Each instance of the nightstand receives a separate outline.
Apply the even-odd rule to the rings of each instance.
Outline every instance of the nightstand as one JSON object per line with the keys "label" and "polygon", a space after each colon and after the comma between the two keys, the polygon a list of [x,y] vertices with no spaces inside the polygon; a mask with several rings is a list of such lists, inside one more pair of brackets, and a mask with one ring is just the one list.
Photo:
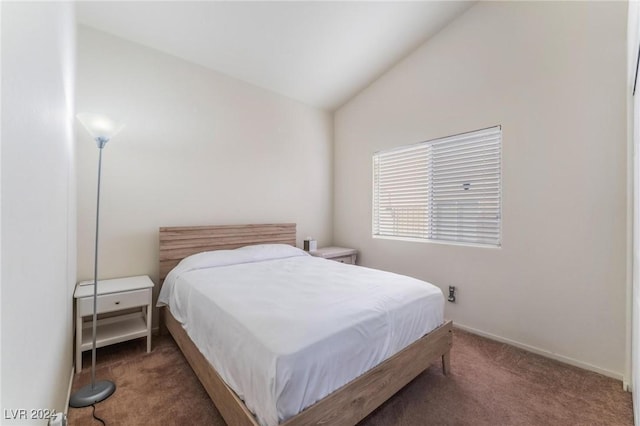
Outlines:
{"label": "nightstand", "polygon": [[308,252],[313,256],[320,257],[348,264],[356,264],[357,250],[348,248],[336,247],[325,247],[316,250]]}
{"label": "nightstand", "polygon": [[[152,291],[154,284],[148,276],[137,276],[123,278],[98,281],[96,305],[98,314],[109,313],[115,314],[98,320],[96,335],[96,348],[142,337],[147,337],[147,352],[151,352]],[[76,305],[76,374],[82,370],[82,352],[92,348],[92,331],[93,299],[94,287],[91,281],[85,281],[77,284],[74,294]],[[119,311],[128,310],[132,308],[140,308],[139,312],[117,314]],[[83,321],[87,316],[89,321]]]}

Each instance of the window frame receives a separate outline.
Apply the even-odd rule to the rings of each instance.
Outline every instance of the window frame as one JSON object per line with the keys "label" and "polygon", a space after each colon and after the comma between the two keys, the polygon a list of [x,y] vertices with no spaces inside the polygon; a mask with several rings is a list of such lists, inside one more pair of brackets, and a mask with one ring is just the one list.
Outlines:
{"label": "window frame", "polygon": [[[372,156],[372,175],[371,232],[372,238],[429,243],[488,248],[501,248],[503,243],[503,187],[504,183],[503,170],[503,133],[502,124],[489,127],[433,139],[421,142],[399,146],[374,152]],[[379,225],[380,217],[376,218],[376,213],[379,217],[379,178],[377,174],[378,168],[376,164],[380,155],[389,154],[396,152],[425,149],[429,150],[434,144],[459,143],[466,137],[481,137],[485,134],[489,135],[493,132],[497,132],[496,140],[497,154],[495,158],[498,163],[496,174],[498,180],[495,194],[497,198],[496,227],[489,230],[495,230],[496,242],[470,241],[465,241],[473,238],[463,235],[457,239],[446,239],[430,237],[415,237],[403,235],[393,235],[376,233],[376,227],[380,233]],[[433,235],[433,224],[438,222],[434,219],[433,207],[434,203],[433,196],[433,189],[427,185],[427,210],[425,219],[428,224],[420,231]],[[430,167],[426,170],[428,175],[433,175],[433,158],[425,160],[425,166]],[[480,229],[474,227],[474,231]]]}

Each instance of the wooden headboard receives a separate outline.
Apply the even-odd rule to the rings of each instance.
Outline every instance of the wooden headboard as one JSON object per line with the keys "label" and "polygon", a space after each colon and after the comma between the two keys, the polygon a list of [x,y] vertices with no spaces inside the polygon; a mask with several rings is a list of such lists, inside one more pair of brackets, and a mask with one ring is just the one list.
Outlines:
{"label": "wooden headboard", "polygon": [[287,223],[283,224],[260,224],[238,225],[200,226],[176,227],[159,227],[159,279],[161,285],[169,272],[184,258],[199,252],[226,249],[233,249],[248,245],[278,243],[296,245],[296,223]]}

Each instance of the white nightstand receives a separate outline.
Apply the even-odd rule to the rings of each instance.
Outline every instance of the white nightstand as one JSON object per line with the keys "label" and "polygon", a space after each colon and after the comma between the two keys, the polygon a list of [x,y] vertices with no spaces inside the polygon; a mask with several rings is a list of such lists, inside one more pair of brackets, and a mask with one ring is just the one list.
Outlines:
{"label": "white nightstand", "polygon": [[348,264],[356,264],[357,250],[348,248],[336,247],[325,247],[312,251],[308,252],[313,256],[320,257]]}
{"label": "white nightstand", "polygon": [[[148,276],[137,276],[115,279],[99,280],[98,284],[96,305],[98,314],[120,311],[140,307],[140,312],[126,313],[97,320],[96,347],[101,347],[141,337],[147,337],[147,352],[151,351],[152,289],[154,285]],[[91,280],[77,284],[74,294],[76,302],[76,374],[82,370],[82,352],[92,348],[92,332],[93,298],[94,287]],[[88,321],[83,321],[84,317],[89,317]]]}

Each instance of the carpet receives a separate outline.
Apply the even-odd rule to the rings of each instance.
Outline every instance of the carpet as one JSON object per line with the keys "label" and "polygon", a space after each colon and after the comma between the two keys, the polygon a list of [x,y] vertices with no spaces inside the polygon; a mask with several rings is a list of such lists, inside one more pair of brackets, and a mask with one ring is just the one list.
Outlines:
{"label": "carpet", "polygon": [[[428,369],[361,422],[361,426],[483,425],[633,425],[631,394],[623,391],[621,382],[595,373],[574,367],[497,342],[456,329],[451,357],[452,373],[444,377],[439,363]],[[96,405],[96,414],[110,426],[165,425],[225,425],[223,420],[170,336],[154,338],[152,352],[147,355],[145,339],[141,339],[98,349],[96,380],[111,379],[117,384],[116,392],[108,399]],[[78,409],[69,407],[68,425],[72,426],[101,425],[92,416],[92,407]],[[74,378],[73,390],[90,382],[90,351],[84,354],[84,370]]]}

